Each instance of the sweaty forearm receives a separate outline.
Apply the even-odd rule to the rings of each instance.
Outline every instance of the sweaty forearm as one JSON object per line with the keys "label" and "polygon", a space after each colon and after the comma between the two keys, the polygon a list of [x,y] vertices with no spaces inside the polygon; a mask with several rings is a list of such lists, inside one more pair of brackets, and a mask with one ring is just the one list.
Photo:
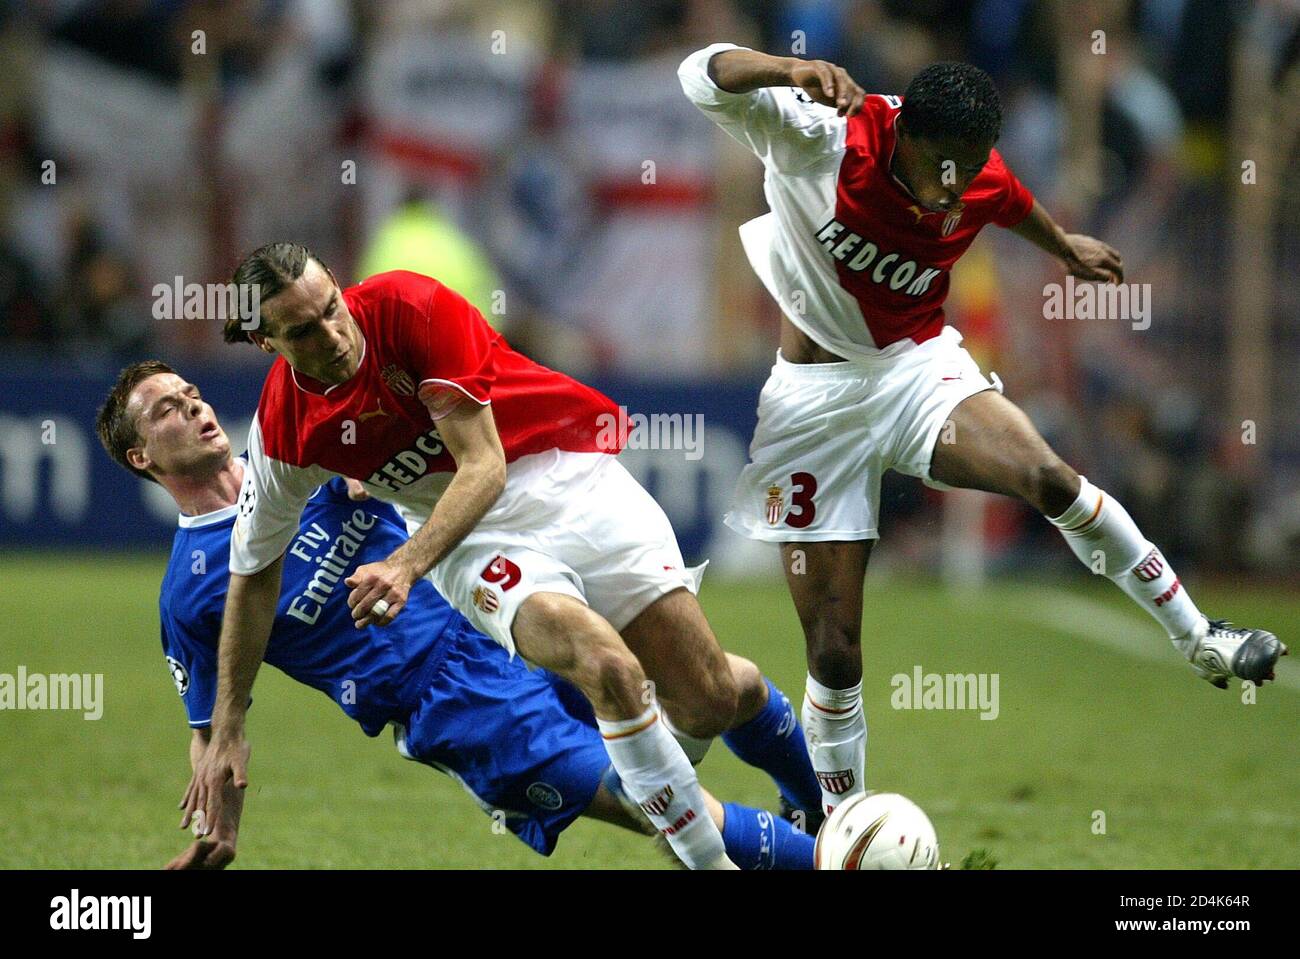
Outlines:
{"label": "sweaty forearm", "polygon": [[747,93],[763,87],[793,85],[791,74],[792,67],[800,61],[795,58],[783,58],[748,50],[725,50],[713,56],[708,65],[709,78],[722,90],[733,93]]}
{"label": "sweaty forearm", "polygon": [[1030,213],[1018,224],[1010,228],[1013,232],[1037,246],[1049,254],[1061,260],[1068,260],[1070,251],[1065,232],[1052,218],[1036,199]]}
{"label": "sweaty forearm", "polygon": [[242,735],[247,705],[256,674],[263,659],[272,628],[279,595],[283,556],[266,568],[250,576],[231,574],[219,643],[217,696],[212,718],[212,733],[227,738],[237,738]]}
{"label": "sweaty forearm", "polygon": [[505,465],[503,461],[486,459],[482,462],[469,463],[459,467],[429,518],[406,543],[395,551],[390,558],[408,568],[414,580],[426,574],[470,532],[496,501],[505,487]]}

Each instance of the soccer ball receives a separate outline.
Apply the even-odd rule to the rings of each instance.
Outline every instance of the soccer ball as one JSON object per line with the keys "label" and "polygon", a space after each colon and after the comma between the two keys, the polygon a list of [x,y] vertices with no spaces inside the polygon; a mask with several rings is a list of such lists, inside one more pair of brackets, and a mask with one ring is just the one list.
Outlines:
{"label": "soccer ball", "polygon": [[814,856],[815,868],[822,870],[913,870],[939,868],[939,846],[934,828],[927,816],[915,803],[897,793],[869,793],[855,795],[836,807],[824,823],[816,838]]}

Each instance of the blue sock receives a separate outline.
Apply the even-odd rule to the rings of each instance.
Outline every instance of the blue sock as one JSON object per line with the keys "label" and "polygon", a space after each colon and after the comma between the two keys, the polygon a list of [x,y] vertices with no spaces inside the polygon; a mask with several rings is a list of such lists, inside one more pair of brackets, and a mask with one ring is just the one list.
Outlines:
{"label": "blue sock", "polygon": [[723,806],[725,818],[722,833],[728,857],[742,870],[812,870],[815,838],[797,830],[788,822],[765,810],[761,810],[730,803]]}
{"label": "blue sock", "polygon": [[770,680],[764,677],[770,694],[766,705],[756,716],[744,724],[723,734],[722,739],[731,751],[744,762],[762,770],[774,780],[783,798],[798,809],[818,812],[821,807],[821,791],[809,758],[802,728],[796,712],[788,699]]}

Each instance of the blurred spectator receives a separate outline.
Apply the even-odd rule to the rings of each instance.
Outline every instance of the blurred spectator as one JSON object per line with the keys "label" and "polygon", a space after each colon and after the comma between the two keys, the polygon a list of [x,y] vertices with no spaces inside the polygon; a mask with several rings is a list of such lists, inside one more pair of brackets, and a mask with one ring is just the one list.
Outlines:
{"label": "blurred spectator", "polygon": [[435,204],[412,195],[382,223],[362,254],[356,273],[358,281],[384,271],[408,270],[436,278],[457,291],[473,304],[491,324],[502,312],[501,285],[495,272],[475,242],[455,225]]}
{"label": "blurred spectator", "polygon": [[[987,230],[953,285],[952,316],[1064,455],[1126,502],[1140,524],[1181,560],[1237,568],[1255,562],[1300,563],[1300,331],[1296,277],[1300,272],[1300,177],[1281,169],[1277,276],[1273,461],[1264,481],[1239,476],[1240,438],[1223,413],[1230,288],[1224,254],[1230,238],[1237,159],[1230,143],[1234,45],[1248,32],[1263,46],[1279,81],[1300,54],[1300,6],[1292,0],[1094,0],[1067,7],[1047,0],[294,0],[59,0],[0,4],[0,55],[8,70],[0,94],[0,330],[7,342],[89,361],[162,349],[222,362],[261,362],[259,353],[221,350],[213,323],[152,323],[146,292],[157,282],[221,280],[241,252],[277,236],[309,241],[344,279],[400,267],[434,275],[461,291],[524,352],[568,371],[666,376],[751,375],[771,361],[776,312],[740,254],[735,227],[762,210],[760,169],[749,154],[713,129],[680,95],[673,70],[684,52],[718,39],[842,63],[869,92],[901,93],[916,70],[937,59],[969,59],[993,73],[1004,99],[1003,156],[1068,228],[1100,234],[1124,253],[1127,279],[1153,289],[1151,329],[1138,336],[1123,322],[1042,320],[1043,285],[1061,280],[1060,268],[1002,231]],[[1101,185],[1096,203],[1071,196],[1060,66],[1091,34],[1062,28],[1108,10],[1101,121]],[[993,517],[1008,566],[1059,553],[1059,542],[1012,506]],[[935,521],[923,491],[890,481],[891,521],[902,527]],[[1178,524],[1189,514],[1215,518],[1214,523]],[[917,556],[933,539],[918,525]]]}
{"label": "blurred spectator", "polygon": [[135,281],[127,258],[119,251],[109,246],[98,230],[81,211],[76,211],[68,224],[70,254],[66,281],[61,284],[55,307],[55,324],[68,352],[82,359],[100,354],[116,362],[126,362],[147,352],[150,344],[152,315],[144,302],[135,295]]}

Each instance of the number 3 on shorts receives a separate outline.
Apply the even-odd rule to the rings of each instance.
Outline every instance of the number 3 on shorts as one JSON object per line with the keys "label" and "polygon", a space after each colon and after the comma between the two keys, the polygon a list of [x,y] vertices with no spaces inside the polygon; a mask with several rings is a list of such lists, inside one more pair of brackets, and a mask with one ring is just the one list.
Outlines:
{"label": "number 3 on shorts", "polygon": [[480,578],[491,584],[500,584],[502,591],[507,591],[519,583],[523,577],[519,566],[502,555],[498,553],[488,564],[480,574]]}
{"label": "number 3 on shorts", "polygon": [[[816,512],[813,499],[818,487],[817,481],[813,474],[806,472],[796,472],[791,475],[791,483],[795,490],[791,495],[791,509],[784,520],[788,526],[798,529],[806,528],[813,522]],[[793,512],[794,507],[798,507],[798,513]]]}

